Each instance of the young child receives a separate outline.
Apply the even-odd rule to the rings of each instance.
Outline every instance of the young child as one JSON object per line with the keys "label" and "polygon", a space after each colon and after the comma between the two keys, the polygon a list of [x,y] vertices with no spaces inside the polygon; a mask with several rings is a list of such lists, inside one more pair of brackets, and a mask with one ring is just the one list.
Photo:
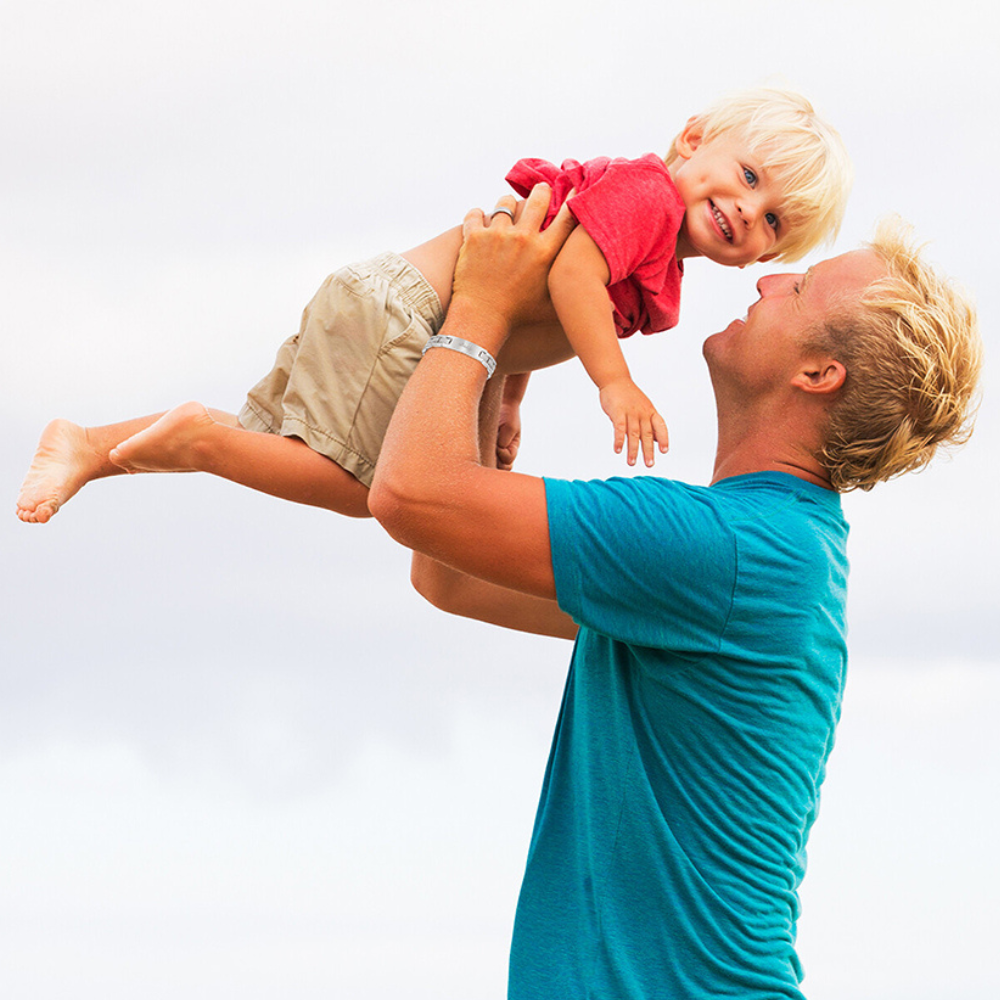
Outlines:
{"label": "young child", "polygon": [[[638,330],[649,334],[676,326],[684,259],[699,256],[738,268],[757,261],[797,259],[838,230],[850,185],[851,167],[840,138],[798,93],[767,88],[737,93],[688,121],[664,159],[652,153],[635,160],[566,161],[560,169],[540,160],[519,160],[507,178],[521,196],[542,180],[553,187],[549,220],[566,199],[578,223],[552,266],[548,282],[553,310],[514,332],[498,361],[498,372],[507,377],[498,447],[501,463],[512,461],[519,433],[518,409],[528,372],[578,355],[600,392],[600,403],[614,424],[616,452],[628,441],[627,460],[633,464],[641,447],[646,465],[653,465],[655,445],[666,451],[667,433],[663,419],[632,378],[618,342]],[[427,341],[442,325],[462,237],[458,226],[409,251],[346,267],[329,277],[306,308],[298,334],[281,345],[273,370],[251,391],[238,417],[195,403],[117,424],[86,428],[59,419],[46,427],[18,499],[18,517],[25,522],[46,523],[86,482],[122,472],[205,471],[282,498],[323,507],[351,516],[367,516],[368,489],[392,410]]]}

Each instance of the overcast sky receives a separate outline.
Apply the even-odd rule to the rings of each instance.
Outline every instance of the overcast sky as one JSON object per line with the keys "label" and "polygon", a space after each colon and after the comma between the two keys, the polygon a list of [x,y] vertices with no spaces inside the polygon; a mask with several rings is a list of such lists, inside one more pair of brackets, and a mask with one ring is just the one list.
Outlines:
{"label": "overcast sky", "polygon": [[[310,2],[3,2],[0,39],[0,319],[4,348],[0,482],[10,513],[0,523],[4,623],[0,635],[0,992],[9,1000],[177,998],[501,999],[513,911],[570,646],[443,617],[408,589],[408,557],[375,526],[280,502],[204,476],[123,477],[90,485],[46,527],[20,524],[12,503],[42,427],[54,416],[100,425],[193,399],[235,411],[326,274],[347,261],[420,242],[497,198],[510,163],[527,154],[554,159],[664,152],[687,117],[727,90],[777,79],[799,86],[840,129],[854,157],[858,181],[841,235],[830,253],[854,248],[889,210],[908,217],[938,263],[975,293],[989,353],[997,348],[996,211],[1000,31],[988,3],[731,2],[572,4],[559,0]],[[968,448],[926,472],[844,501],[852,528],[851,668],[843,719],[812,844],[799,939],[810,1000],[993,1000],[1000,986],[994,954],[999,913],[997,705],[999,414],[988,364],[978,433]],[[714,447],[714,414],[699,344],[745,310],[766,267],[735,271],[690,261],[678,329],[627,345],[629,362],[668,420],[672,448],[656,472],[706,483]],[[583,479],[625,473],[583,368],[570,364],[532,379],[521,470]]]}

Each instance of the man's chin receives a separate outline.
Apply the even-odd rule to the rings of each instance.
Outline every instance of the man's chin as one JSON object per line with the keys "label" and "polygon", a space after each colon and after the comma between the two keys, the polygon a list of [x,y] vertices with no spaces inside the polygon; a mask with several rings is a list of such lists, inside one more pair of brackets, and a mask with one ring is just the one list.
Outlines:
{"label": "man's chin", "polygon": [[745,325],[744,319],[735,319],[723,330],[708,337],[703,343],[702,352],[704,357],[708,359],[711,353],[719,348],[722,342],[727,338],[739,333]]}

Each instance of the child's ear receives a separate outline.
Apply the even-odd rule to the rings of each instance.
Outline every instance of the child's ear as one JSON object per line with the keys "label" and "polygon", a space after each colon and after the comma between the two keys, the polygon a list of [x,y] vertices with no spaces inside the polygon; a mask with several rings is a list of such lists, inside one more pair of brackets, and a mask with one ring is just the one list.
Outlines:
{"label": "child's ear", "polygon": [[703,141],[703,128],[697,116],[692,116],[687,122],[675,141],[675,147],[678,155],[684,159],[690,158]]}
{"label": "child's ear", "polygon": [[[774,259],[778,256],[778,253],[772,253],[770,254],[766,254],[751,263],[766,263]],[[744,269],[747,265],[745,264],[737,265],[739,269]]]}

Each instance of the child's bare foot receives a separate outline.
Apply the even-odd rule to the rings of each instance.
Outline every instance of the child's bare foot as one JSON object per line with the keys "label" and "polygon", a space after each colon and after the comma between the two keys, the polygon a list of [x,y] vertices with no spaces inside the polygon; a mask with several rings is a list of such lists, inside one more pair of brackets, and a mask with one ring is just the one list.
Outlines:
{"label": "child's bare foot", "polygon": [[90,445],[85,428],[65,420],[54,420],[45,428],[17,500],[17,515],[22,521],[30,523],[45,523],[85,484],[100,474],[101,458]]}
{"label": "child's bare foot", "polygon": [[206,407],[196,402],[189,402],[178,406],[166,413],[147,428],[126,439],[110,451],[109,458],[113,464],[128,472],[183,472],[199,470],[198,445],[203,439],[205,431],[214,427],[216,423]]}

